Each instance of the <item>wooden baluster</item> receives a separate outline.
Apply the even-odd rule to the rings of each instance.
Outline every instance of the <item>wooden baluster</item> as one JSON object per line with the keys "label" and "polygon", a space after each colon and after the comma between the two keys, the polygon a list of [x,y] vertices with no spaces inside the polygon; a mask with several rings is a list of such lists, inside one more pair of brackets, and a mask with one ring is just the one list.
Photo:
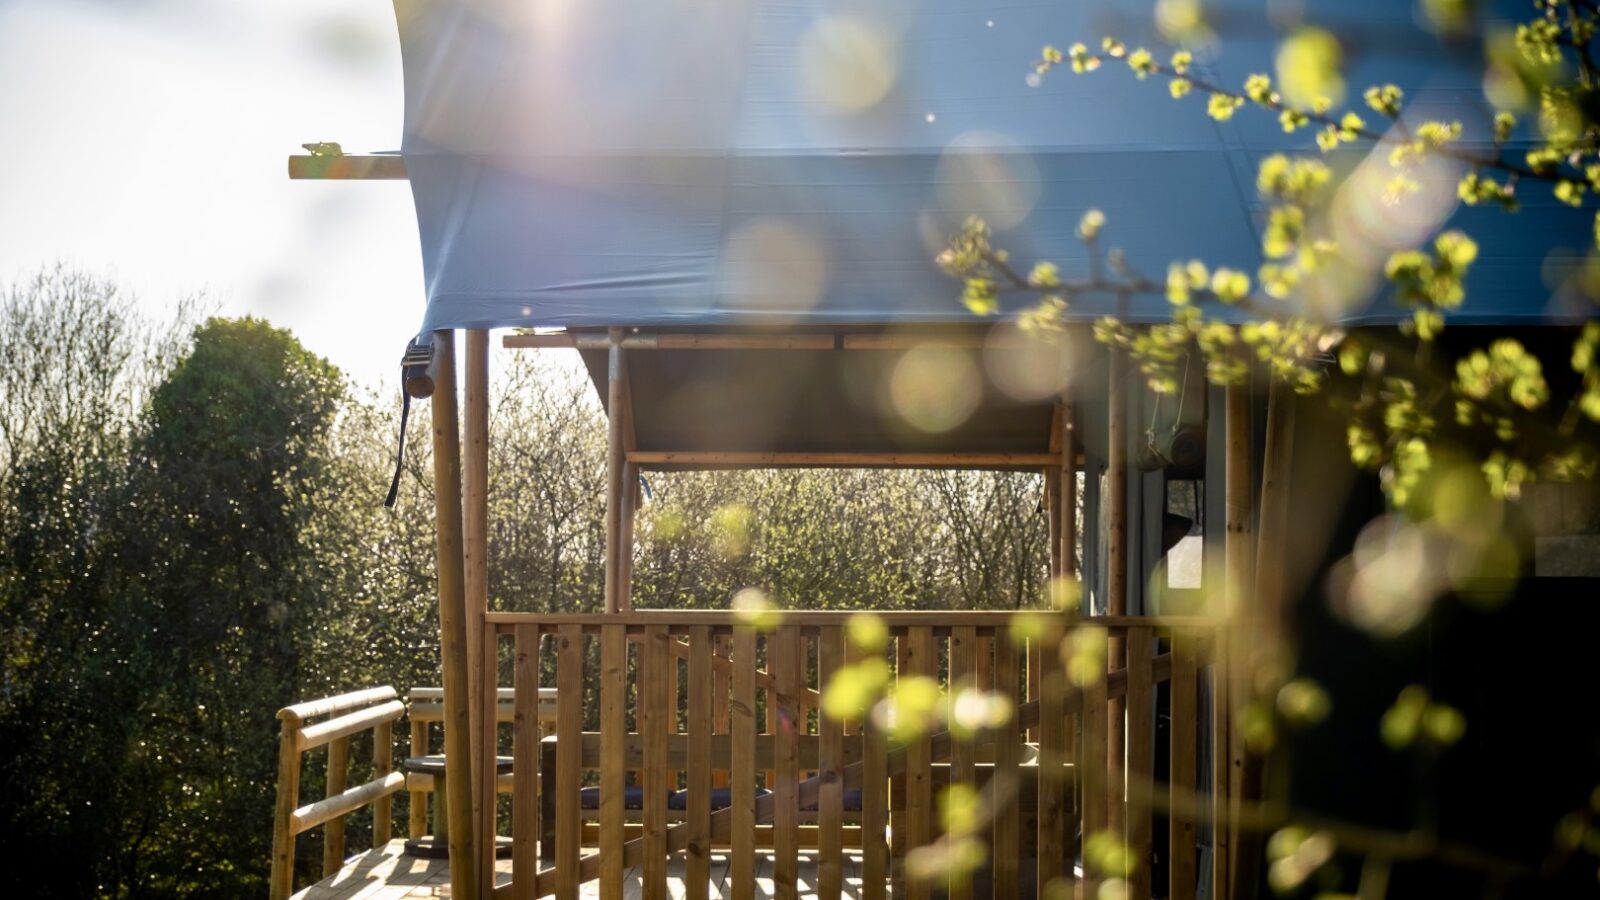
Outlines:
{"label": "wooden baluster", "polygon": [[[819,822],[817,893],[819,900],[837,900],[841,894],[843,882],[843,856],[842,833],[843,807],[843,722],[818,712],[820,784],[818,802]],[[819,630],[817,641],[818,675],[819,687],[825,690],[828,681],[843,666],[844,642],[840,626],[825,626]]]}
{"label": "wooden baluster", "polygon": [[1173,900],[1194,900],[1197,886],[1196,850],[1197,832],[1193,806],[1196,800],[1196,742],[1198,730],[1194,636],[1179,629],[1174,633],[1172,641],[1172,670],[1170,684],[1170,748],[1169,875],[1169,897]]}
{"label": "wooden baluster", "polygon": [[[1026,646],[1026,674],[1027,680],[1025,697],[1026,701],[1035,701],[1039,699],[1041,661],[1039,656],[1040,648],[1039,640],[1030,640]],[[1031,742],[1038,742],[1038,729],[1035,725],[1027,730],[1027,740]]]}
{"label": "wooden baluster", "polygon": [[[959,626],[952,629],[949,647],[949,694],[953,703],[963,689],[974,687],[976,678],[978,641],[976,628],[971,626]],[[976,787],[976,741],[956,740],[952,744],[950,772],[950,783]],[[971,877],[963,876],[953,881],[949,888],[949,900],[970,900],[972,893]]]}
{"label": "wooden baluster", "polygon": [[1127,841],[1135,866],[1130,879],[1133,897],[1151,896],[1151,852],[1153,837],[1154,747],[1153,634],[1148,626],[1128,629],[1127,658],[1127,786],[1124,794],[1128,799],[1126,814]]}
{"label": "wooden baluster", "polygon": [[[730,734],[729,697],[731,686],[731,670],[722,664],[714,667],[712,704],[715,734],[724,735]],[[717,636],[712,639],[716,654],[722,660],[728,660],[731,655],[731,637]],[[727,788],[729,784],[728,770],[716,768],[713,772],[713,788]]]}
{"label": "wooden baluster", "polygon": [[686,885],[688,900],[707,900],[710,885],[711,811],[712,695],[714,691],[712,654],[714,650],[709,626],[698,625],[691,627],[690,638],[687,729],[688,734],[687,805],[687,842]]}
{"label": "wooden baluster", "polygon": [[483,621],[474,659],[479,687],[472,695],[480,709],[473,720],[478,729],[479,737],[474,743],[479,761],[475,769],[475,789],[479,794],[476,806],[480,839],[478,845],[482,878],[479,897],[490,898],[494,893],[495,866],[498,850],[498,800],[499,692],[498,637],[496,625]]}
{"label": "wooden baluster", "polygon": [[[1082,793],[1082,834],[1086,840],[1108,828],[1109,799],[1107,785],[1107,755],[1109,742],[1107,684],[1106,677],[1101,675],[1082,689],[1083,751],[1080,778]],[[1098,896],[1101,874],[1088,865],[1085,872],[1085,897]],[[1105,655],[1105,631],[1091,626],[1093,639],[1098,646],[1092,647],[1079,645],[1079,650],[1098,656]]]}
{"label": "wooden baluster", "polygon": [[[375,726],[373,732],[373,748],[374,778],[381,781],[393,772],[393,721],[384,721]],[[374,849],[383,849],[392,838],[392,795],[386,794],[374,801],[373,810],[372,845]]]}
{"label": "wooden baluster", "polygon": [[538,782],[538,760],[540,739],[539,716],[539,632],[537,624],[519,624],[514,627],[513,689],[514,693],[512,821],[512,873],[513,895],[520,900],[531,900],[538,866],[537,843],[540,832],[536,786]]}
{"label": "wooden baluster", "polygon": [[1062,628],[1051,626],[1039,640],[1039,705],[1036,842],[1038,865],[1036,877],[1039,897],[1054,896],[1059,888],[1046,888],[1053,882],[1072,877],[1072,861],[1067,857],[1069,798],[1069,786],[1067,770],[1069,733],[1067,708],[1068,688],[1059,650],[1064,636]]}
{"label": "wooden baluster", "polygon": [[1229,897],[1230,869],[1232,853],[1231,800],[1234,789],[1233,776],[1234,737],[1232,712],[1234,675],[1229,665],[1229,624],[1213,632],[1210,644],[1210,717],[1212,806],[1210,831],[1211,851],[1211,897]]}
{"label": "wooden baluster", "polygon": [[[666,702],[662,709],[667,710],[667,734],[674,735],[680,733],[679,712],[682,694],[682,674],[680,668],[679,639],[675,636],[669,635],[667,639],[673,646],[668,647],[669,652],[665,657],[667,681],[664,694]],[[681,770],[669,769],[666,774],[667,792],[672,792],[679,789]]]}
{"label": "wooden baluster", "polygon": [[[919,734],[908,743],[906,750],[906,801],[907,843],[905,851],[908,855],[917,848],[930,844],[935,834],[935,816],[932,777],[932,745],[926,734]],[[908,673],[914,676],[937,677],[937,662],[934,635],[930,626],[915,625],[908,628]],[[906,880],[909,897],[924,898],[930,895],[928,882],[908,876]]]}
{"label": "wooden baluster", "polygon": [[557,745],[554,807],[556,811],[555,839],[556,893],[558,900],[574,900],[578,897],[581,826],[579,799],[582,779],[582,724],[584,641],[581,626],[570,624],[560,626],[557,637]]}
{"label": "wooden baluster", "polygon": [[[993,827],[993,876],[994,896],[997,900],[1022,894],[1022,874],[1020,870],[1021,805],[1024,786],[1020,782],[1020,765],[1023,735],[1014,719],[998,730],[996,735],[994,780],[998,796],[1010,798],[996,811]],[[1020,709],[1024,700],[1017,645],[1007,635],[997,635],[993,642],[994,661],[993,670],[997,690],[1012,700],[1014,709]]]}
{"label": "wooden baluster", "polygon": [[790,900],[798,896],[798,739],[805,725],[799,714],[798,696],[800,687],[799,658],[799,629],[792,625],[781,625],[769,641],[769,670],[774,678],[775,690],[769,696],[769,703],[776,697],[776,730],[774,734],[774,763],[776,780],[772,787],[774,806],[773,872],[776,898]]}
{"label": "wooden baluster", "polygon": [[625,624],[608,624],[601,627],[601,706],[600,839],[601,869],[600,887],[603,897],[621,897],[623,892],[625,827],[626,751],[628,736],[626,719],[628,643]]}
{"label": "wooden baluster", "polygon": [[[428,794],[422,791],[411,791],[408,813],[408,837],[413,840],[420,839],[428,833]],[[428,722],[413,719],[410,724],[410,734],[408,748],[409,755],[413,757],[428,755]]]}
{"label": "wooden baluster", "polygon": [[753,900],[756,877],[754,848],[756,763],[755,756],[755,704],[756,632],[752,625],[740,625],[734,627],[733,650],[733,695],[730,705],[731,729],[731,852],[729,878],[734,900]]}
{"label": "wooden baluster", "polygon": [[889,848],[886,838],[888,819],[888,777],[887,766],[888,748],[885,732],[869,715],[861,722],[862,746],[862,793],[861,834],[863,859],[861,900],[884,900],[890,872]]}
{"label": "wooden baluster", "polygon": [[[906,790],[907,778],[903,766],[901,772],[889,778],[889,829],[890,875],[895,895],[900,897],[904,890],[904,865],[907,848]],[[911,675],[910,662],[910,644],[908,635],[903,632],[894,639],[893,649],[895,661],[894,668],[896,682]]]}
{"label": "wooden baluster", "polygon": [[[346,736],[334,740],[329,745],[326,776],[326,797],[334,797],[343,792],[348,785],[350,737]],[[343,864],[345,844],[345,817],[341,815],[324,824],[323,871],[324,878],[332,877],[339,872]]]}
{"label": "wooden baluster", "polygon": [[677,659],[668,643],[672,639],[665,625],[652,625],[645,628],[645,640],[641,646],[640,725],[644,745],[643,812],[644,827],[643,896],[646,900],[668,900],[667,879],[666,804],[672,788],[667,779],[668,737],[676,717],[676,704],[668,699],[669,680],[667,670],[677,668]]}
{"label": "wooden baluster", "polygon": [[[772,678],[774,671],[772,656],[774,644],[770,637],[763,643],[766,656],[764,674],[768,676],[765,682],[766,686],[762,690],[765,703],[763,716],[762,735],[773,735],[777,733],[777,712],[776,695]],[[768,790],[772,790],[776,781],[776,771],[768,768],[765,772],[765,785]]]}

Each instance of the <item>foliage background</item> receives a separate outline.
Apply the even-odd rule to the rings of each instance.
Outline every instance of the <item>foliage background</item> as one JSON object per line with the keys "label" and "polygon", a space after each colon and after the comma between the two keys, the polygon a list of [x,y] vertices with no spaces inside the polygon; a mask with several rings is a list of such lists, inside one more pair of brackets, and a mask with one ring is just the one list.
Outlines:
{"label": "foliage background", "polygon": [[[381,506],[393,462],[399,406],[390,392],[364,392],[286,332],[257,319],[203,319],[190,302],[170,321],[148,322],[115,284],[82,272],[56,267],[0,291],[0,500],[0,844],[13,859],[56,860],[46,884],[30,866],[0,866],[0,891],[39,897],[238,897],[264,891],[276,773],[277,709],[292,702],[378,684],[439,683],[430,464],[425,429],[412,430],[400,502],[393,511]],[[1039,478],[1006,473],[777,472],[656,474],[640,516],[636,603],[724,609],[735,590],[755,585],[791,608],[1010,608],[1033,603],[1049,565]],[[591,384],[573,371],[531,354],[510,356],[495,385],[491,427],[491,602],[497,609],[581,610],[601,607],[605,464],[603,418]],[[303,877],[321,856],[315,831],[297,842]],[[312,754],[302,790],[322,791],[321,756]],[[351,821],[351,847],[366,839],[364,812]],[[368,751],[355,742],[357,771]]]}

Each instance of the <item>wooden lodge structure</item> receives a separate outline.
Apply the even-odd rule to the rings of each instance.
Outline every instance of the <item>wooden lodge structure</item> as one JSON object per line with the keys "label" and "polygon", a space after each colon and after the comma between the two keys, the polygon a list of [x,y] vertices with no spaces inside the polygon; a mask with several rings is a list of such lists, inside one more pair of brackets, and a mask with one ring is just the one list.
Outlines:
{"label": "wooden lodge structure", "polygon": [[[1178,398],[1157,399],[1127,358],[1089,338],[1095,317],[1167,321],[1164,297],[1074,295],[1058,339],[1040,343],[1013,327],[1034,297],[1003,295],[995,318],[971,316],[932,258],[971,212],[985,216],[1021,271],[1043,259],[1082,274],[1101,263],[1072,236],[1085,209],[1106,208],[1109,239],[1137,271],[1163,272],[1170,260],[1200,258],[1252,270],[1260,209],[1234,182],[1291,141],[1274,124],[1178,119],[1165,92],[1126,78],[1024,82],[1042,39],[1088,39],[1102,32],[1087,3],[899,14],[897,3],[812,14],[776,0],[750,0],[725,16],[696,1],[395,0],[407,89],[402,152],[358,157],[326,146],[288,161],[294,179],[408,180],[417,209],[428,302],[406,389],[429,404],[435,482],[442,692],[419,700],[382,686],[284,708],[271,898],[292,894],[295,834],[324,828],[324,876],[305,898],[448,896],[461,900],[546,897],[1103,897],[1105,841],[1126,848],[1129,899],[1254,896],[1262,832],[1240,825],[1264,781],[1236,726],[1255,670],[1273,664],[1289,606],[1307,586],[1292,579],[1291,479],[1317,487],[1330,510],[1347,485],[1303,463],[1343,444],[1342,432],[1306,432],[1307,406],[1264,377],[1227,389],[1207,386],[1196,359]],[[630,596],[640,472],[751,467],[970,468],[1040,473],[1054,576],[1083,587],[1076,607],[1048,612],[920,611],[885,613],[889,645],[865,651],[847,642],[845,613],[787,610],[776,616],[634,608]],[[524,613],[492,610],[488,568],[490,353],[575,349],[603,400],[609,423],[603,612]],[[879,651],[895,675],[1002,694],[1015,717],[962,737],[943,725],[907,736],[877,718],[835,720],[818,703],[831,675]],[[1490,308],[1468,305],[1458,320],[1532,322],[1544,297],[1528,243],[1555,226],[1587,235],[1588,223],[1547,212],[1482,252]],[[446,862],[402,856],[390,822],[392,795],[413,790],[409,837],[428,832],[422,799],[437,780],[401,770],[389,751],[407,721],[413,755],[426,752],[426,723],[443,725]],[[897,378],[919,353],[960,374],[912,398],[942,412],[965,385],[959,413],[930,424],[896,402]],[[986,804],[968,834],[946,836],[937,798],[950,784],[976,787]],[[1362,1],[1364,21],[1421,39],[1409,5]],[[297,787],[304,753],[328,753],[327,797],[304,802]],[[372,805],[374,849],[347,859],[342,818]],[[1349,327],[1395,325],[1410,313],[1377,303],[1328,313]],[[353,788],[347,774],[352,740],[371,732],[376,770]],[[970,879],[943,875],[935,864],[976,842],[984,862]],[[1269,35],[1230,42],[1231,59],[1271,59]],[[1431,79],[1459,58],[1363,81]],[[1018,389],[998,372],[1028,373]]]}
{"label": "wooden lodge structure", "polygon": [[[610,456],[605,612],[540,614],[490,611],[487,600],[488,331],[465,332],[464,391],[455,387],[454,335],[436,336],[431,373],[445,690],[423,718],[443,720],[447,758],[472,760],[471,778],[448,781],[451,897],[623,896],[625,874],[645,896],[706,896],[716,883],[742,898],[768,882],[777,896],[903,896],[1049,896],[1080,879],[1092,895],[1103,873],[1085,864],[1083,840],[1105,831],[1122,837],[1137,861],[1128,878],[1134,897],[1221,895],[1228,839],[1209,824],[1226,806],[1232,756],[1213,736],[1229,727],[1218,655],[1226,651],[1226,634],[1212,614],[1150,615],[1129,608],[1129,582],[1143,582],[1160,555],[1141,552],[1127,525],[1131,487],[1078,500],[1079,473],[1089,466],[1112,485],[1130,482],[1126,431],[1107,424],[1129,416],[1113,359],[1087,342],[1048,349],[1004,330],[949,328],[917,331],[677,332],[617,329],[503,336],[506,349],[578,348],[607,401]],[[1104,563],[1103,612],[884,612],[896,676],[927,675],[945,687],[978,686],[1011,697],[1015,719],[975,739],[956,740],[945,726],[902,744],[878,721],[833,720],[818,702],[831,675],[860,656],[845,638],[848,612],[783,611],[769,624],[746,613],[632,609],[628,587],[639,471],[743,466],[983,468],[1038,472],[1048,496],[1053,572],[1075,580],[1077,557]],[[1016,353],[1083,356],[1072,390],[1052,399],[979,408],[971,428],[926,440],[888,434],[879,415],[857,412],[837,391],[929,342],[975,350],[1004,341]],[[349,735],[371,728],[381,748],[405,709],[389,689],[285,709],[284,786],[303,752],[331,743],[333,766],[348,757]],[[914,878],[913,850],[941,839],[938,792],[953,782],[985,790],[995,812],[977,831],[990,861],[970,882]],[[407,778],[386,768],[360,788],[330,779],[328,799],[297,807],[287,788],[279,810],[292,835],[372,802],[383,820],[389,794],[408,788]],[[803,405],[779,420],[791,435],[738,428],[726,400],[736,394],[752,408]],[[1069,638],[1076,652],[1107,661],[1105,677],[1075,684],[1058,649]],[[345,879],[395,860],[386,828]],[[1073,526],[1084,508],[1108,524],[1103,545],[1080,539]],[[335,886],[345,867],[341,831],[329,831],[324,862]],[[510,835],[510,862],[494,863],[490,835]],[[497,815],[496,793],[510,790],[510,819]],[[556,683],[540,684],[541,660],[553,659]],[[511,757],[511,775],[493,775],[495,755]],[[1233,529],[1232,547],[1250,538],[1249,522]],[[286,875],[292,844],[283,841],[277,862]],[[412,837],[427,827],[414,804]],[[1020,640],[1019,618],[1040,629]]]}

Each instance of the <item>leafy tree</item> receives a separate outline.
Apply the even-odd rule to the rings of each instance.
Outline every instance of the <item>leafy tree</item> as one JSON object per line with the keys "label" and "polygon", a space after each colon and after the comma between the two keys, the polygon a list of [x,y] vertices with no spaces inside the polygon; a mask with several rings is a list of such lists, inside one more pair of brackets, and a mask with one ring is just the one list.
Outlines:
{"label": "leafy tree", "polygon": [[321,571],[331,549],[317,527],[321,506],[342,502],[325,491],[329,436],[345,394],[342,379],[330,365],[306,352],[289,334],[258,320],[209,320],[195,330],[192,346],[153,391],[140,433],[131,447],[131,480],[117,552],[123,563],[112,626],[130,657],[127,675],[137,687],[128,777],[145,792],[148,840],[164,849],[141,869],[138,891],[235,895],[262,881],[260,868],[242,862],[268,853],[267,836],[259,823],[270,820],[272,781],[260,776],[274,768],[275,710],[295,696],[302,644],[339,602]]}
{"label": "leafy tree", "polygon": [[[123,760],[138,749],[130,742],[131,702],[139,687],[125,678],[126,655],[111,634],[118,574],[125,562],[115,539],[129,487],[128,454],[140,407],[156,372],[181,344],[180,329],[152,324],[140,316],[131,299],[107,282],[58,265],[5,289],[0,301],[0,469],[0,746],[7,748],[0,760],[0,842],[20,859],[82,859],[90,847],[91,865],[61,867],[46,886],[9,883],[28,874],[28,867],[6,867],[0,883],[41,896],[118,893],[143,850],[139,786],[121,779]],[[187,315],[187,303],[177,313],[180,324]]]}

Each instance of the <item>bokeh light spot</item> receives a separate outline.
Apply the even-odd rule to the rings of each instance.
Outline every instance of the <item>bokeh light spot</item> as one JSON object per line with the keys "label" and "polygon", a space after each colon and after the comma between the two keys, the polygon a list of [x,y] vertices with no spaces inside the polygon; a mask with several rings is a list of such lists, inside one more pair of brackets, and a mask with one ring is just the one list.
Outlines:
{"label": "bokeh light spot", "polygon": [[799,52],[801,89],[804,96],[840,113],[855,114],[870,110],[884,100],[894,86],[898,72],[898,56],[895,43],[887,31],[869,19],[844,14],[819,18],[801,39]]}
{"label": "bokeh light spot", "polygon": [[966,351],[948,345],[929,343],[908,350],[897,362],[889,378],[889,397],[894,413],[903,421],[917,430],[930,433],[943,433],[960,426],[972,415],[981,400],[982,379],[975,363]]}

